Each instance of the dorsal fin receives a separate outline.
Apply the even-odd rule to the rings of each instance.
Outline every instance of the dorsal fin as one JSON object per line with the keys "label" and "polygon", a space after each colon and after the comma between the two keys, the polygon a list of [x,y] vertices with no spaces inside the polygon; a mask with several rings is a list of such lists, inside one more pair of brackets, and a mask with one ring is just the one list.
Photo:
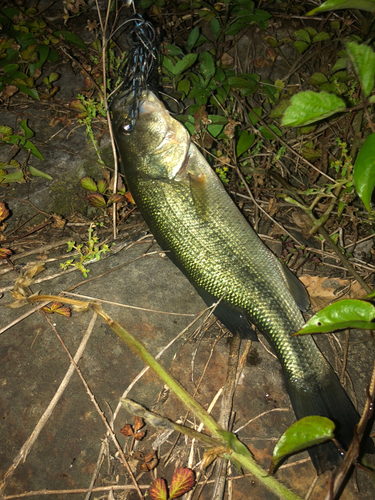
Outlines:
{"label": "dorsal fin", "polygon": [[301,311],[308,311],[310,304],[310,300],[307,291],[302,283],[286,266],[282,266],[282,268],[286,283],[297,305]]}

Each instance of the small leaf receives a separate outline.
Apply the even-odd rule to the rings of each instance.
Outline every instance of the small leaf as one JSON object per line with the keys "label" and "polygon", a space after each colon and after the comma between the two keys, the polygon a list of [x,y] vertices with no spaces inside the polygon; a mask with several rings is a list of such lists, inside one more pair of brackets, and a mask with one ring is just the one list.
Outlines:
{"label": "small leaf", "polygon": [[103,194],[106,190],[108,186],[108,185],[105,179],[100,179],[97,183],[97,188],[99,192]]}
{"label": "small leaf", "polygon": [[9,257],[12,253],[12,251],[6,248],[1,248],[0,246],[0,259],[4,259]]}
{"label": "small leaf", "polygon": [[335,64],[331,71],[333,73],[337,72],[338,71],[346,69],[349,59],[348,57],[344,57],[338,59]]}
{"label": "small leaf", "polygon": [[232,88],[238,88],[243,89],[247,88],[251,89],[255,91],[257,84],[255,81],[249,80],[239,77],[231,77],[229,78],[228,79],[228,85]]}
{"label": "small leaf", "polygon": [[211,21],[210,23],[211,31],[213,35],[214,38],[217,39],[219,37],[221,29],[220,24],[217,18],[215,16]]}
{"label": "small leaf", "polygon": [[371,323],[375,318],[375,307],[370,303],[362,300],[354,299],[343,299],[324,308],[315,315],[305,324],[303,328],[293,335],[302,335],[314,333],[325,333],[340,329],[350,328],[371,329],[375,329],[375,323]]}
{"label": "small leaf", "polygon": [[43,161],[44,161],[44,158],[36,147],[31,141],[27,140],[23,146],[22,146],[24,150],[30,150],[31,153],[38,158]]}
{"label": "small leaf", "polygon": [[24,120],[19,123],[19,126],[22,131],[23,130],[25,138],[28,139],[34,136],[34,132],[27,126],[27,120]]}
{"label": "small leaf", "polygon": [[35,90],[37,89],[30,89],[27,87],[23,85],[16,84],[16,86],[19,90],[21,92],[33,98],[34,99],[39,101],[40,99],[37,91]]}
{"label": "small leaf", "polygon": [[186,47],[189,52],[193,49],[198,39],[199,35],[199,27],[195,27],[190,33],[186,42]]}
{"label": "small leaf", "polygon": [[0,205],[0,222],[1,222],[6,219],[9,215],[9,213],[8,209],[7,209],[5,204],[1,202]]}
{"label": "small leaf", "polygon": [[86,176],[80,180],[80,184],[85,190],[96,192],[97,190],[97,186],[95,181],[90,177]]}
{"label": "small leaf", "polygon": [[198,54],[187,54],[187,55],[182,58],[182,59],[178,61],[174,67],[174,75],[179,75],[194,64],[198,56]]}
{"label": "small leaf", "polygon": [[310,91],[305,91],[292,96],[291,100],[291,104],[285,111],[282,121],[282,126],[296,126],[307,125],[316,121],[329,117],[338,112],[342,111],[346,108],[344,101],[335,95],[324,92],[317,93]]}
{"label": "small leaf", "polygon": [[291,454],[297,453],[311,446],[317,445],[334,437],[333,433],[335,426],[333,422],[326,417],[314,416],[309,416],[301,419],[289,427],[280,438],[274,449],[271,468],[273,470],[279,463],[282,459]]}
{"label": "small leaf", "polygon": [[299,38],[306,42],[308,45],[311,41],[311,39],[309,34],[307,30],[303,29],[301,29],[299,30],[294,32],[294,35]]}
{"label": "small leaf", "polygon": [[154,480],[151,485],[149,491],[149,493],[153,500],[167,500],[167,490],[165,481],[161,478],[157,478],[159,479]]}
{"label": "small leaf", "polygon": [[48,180],[53,180],[53,178],[48,174],[30,165],[28,166],[30,174],[36,177],[39,177],[44,178]]}
{"label": "small leaf", "polygon": [[354,42],[350,42],[346,44],[349,57],[354,67],[358,77],[361,83],[364,94],[368,97],[373,89],[375,73],[375,55],[372,49],[368,45],[362,44],[358,44]]}
{"label": "small leaf", "polygon": [[370,203],[373,190],[375,186],[375,134],[371,134],[365,141],[361,149],[358,154],[354,167],[354,172],[353,177],[356,189],[366,208],[370,212],[371,210]]}
{"label": "small leaf", "polygon": [[126,424],[120,431],[123,435],[127,437],[132,436],[134,435],[132,427],[130,424]]}
{"label": "small leaf", "polygon": [[115,203],[119,203],[124,202],[126,201],[126,197],[118,193],[115,193],[110,196],[107,202],[108,205]]}
{"label": "small leaf", "polygon": [[299,54],[301,54],[307,49],[309,45],[305,42],[301,41],[295,41],[293,44]]}
{"label": "small leaf", "polygon": [[315,43],[324,41],[330,39],[330,37],[329,33],[325,32],[321,32],[319,33],[318,33],[314,36],[313,37],[312,42]]}
{"label": "small leaf", "polygon": [[309,79],[309,84],[314,85],[319,85],[328,81],[327,77],[322,73],[314,73]]}
{"label": "small leaf", "polygon": [[135,205],[136,203],[133,198],[130,192],[131,191],[129,191],[125,193],[125,197],[128,202]]}
{"label": "small leaf", "polygon": [[205,80],[207,80],[211,79],[214,75],[216,70],[214,62],[212,57],[210,53],[206,52],[204,52],[199,55],[199,61],[201,62],[200,69],[201,73]]}
{"label": "small leaf", "polygon": [[259,130],[265,138],[269,140],[273,140],[277,138],[278,137],[282,137],[282,133],[281,132],[276,126],[271,124],[269,127],[271,130],[272,131],[268,130],[265,126],[261,126],[260,125]]}
{"label": "small leaf", "polygon": [[193,471],[188,468],[181,467],[177,469],[172,478],[170,489],[169,499],[178,498],[192,489],[194,485],[194,475]]}
{"label": "small leaf", "polygon": [[91,205],[97,208],[102,208],[106,206],[106,202],[102,194],[96,193],[95,194],[91,194],[85,197],[86,201],[87,199]]}
{"label": "small leaf", "polygon": [[241,132],[236,148],[236,154],[238,158],[240,156],[250,148],[254,142],[255,138],[255,135],[250,133],[246,130],[245,130]]}
{"label": "small leaf", "polygon": [[62,31],[58,31],[54,32],[54,35],[58,37],[62,37],[69,43],[75,47],[82,50],[88,50],[88,48],[81,38],[73,33],[69,32],[70,31],[60,30]]}

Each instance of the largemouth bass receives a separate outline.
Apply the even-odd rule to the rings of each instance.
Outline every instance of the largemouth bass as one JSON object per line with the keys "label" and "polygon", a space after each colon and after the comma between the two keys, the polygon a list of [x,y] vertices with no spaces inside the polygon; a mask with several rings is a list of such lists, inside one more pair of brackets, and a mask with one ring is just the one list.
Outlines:
{"label": "largemouth bass", "polygon": [[[332,419],[336,424],[336,436],[345,448],[349,446],[359,416],[336,376],[311,337],[290,337],[305,324],[300,309],[306,309],[309,304],[308,296],[302,284],[271,252],[262,242],[226,192],[221,182],[193,143],[185,127],[170,115],[163,104],[151,91],[144,93],[133,130],[129,133],[131,103],[126,96],[117,96],[112,105],[114,134],[129,188],[147,224],[161,247],[192,283],[209,306],[220,301],[214,313],[230,331],[256,340],[250,321],[264,335],[275,351],[282,366],[287,390],[298,419],[308,415],[321,415]],[[341,457],[336,446],[331,442],[310,448],[309,453],[318,474],[339,464]]]}

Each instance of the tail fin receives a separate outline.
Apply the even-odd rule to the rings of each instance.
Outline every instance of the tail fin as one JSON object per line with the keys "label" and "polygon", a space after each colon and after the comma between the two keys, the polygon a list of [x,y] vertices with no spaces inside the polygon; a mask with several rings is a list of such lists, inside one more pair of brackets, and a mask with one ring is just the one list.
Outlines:
{"label": "tail fin", "polygon": [[[315,415],[324,416],[332,420],[336,424],[335,432],[335,436],[342,446],[347,450],[352,440],[355,426],[359,420],[359,416],[351,401],[340,383],[333,370],[331,368],[324,380],[324,385],[312,394],[303,391],[297,387],[285,376],[287,388],[297,420],[309,415]],[[309,448],[308,451],[314,466],[318,474],[334,468],[341,463],[342,457],[335,444],[331,441]],[[369,437],[364,444],[365,451],[369,453],[375,453],[375,448],[372,440]]]}

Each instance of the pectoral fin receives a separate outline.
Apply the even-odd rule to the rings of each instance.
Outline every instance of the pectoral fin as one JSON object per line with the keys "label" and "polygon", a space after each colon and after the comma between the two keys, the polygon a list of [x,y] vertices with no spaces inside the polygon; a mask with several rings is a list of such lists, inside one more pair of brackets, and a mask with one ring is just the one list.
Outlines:
{"label": "pectoral fin", "polygon": [[189,172],[188,175],[190,183],[190,189],[195,208],[198,216],[204,219],[208,216],[209,210],[208,203],[207,190],[206,181],[207,183],[206,175],[201,173],[197,175]]}

